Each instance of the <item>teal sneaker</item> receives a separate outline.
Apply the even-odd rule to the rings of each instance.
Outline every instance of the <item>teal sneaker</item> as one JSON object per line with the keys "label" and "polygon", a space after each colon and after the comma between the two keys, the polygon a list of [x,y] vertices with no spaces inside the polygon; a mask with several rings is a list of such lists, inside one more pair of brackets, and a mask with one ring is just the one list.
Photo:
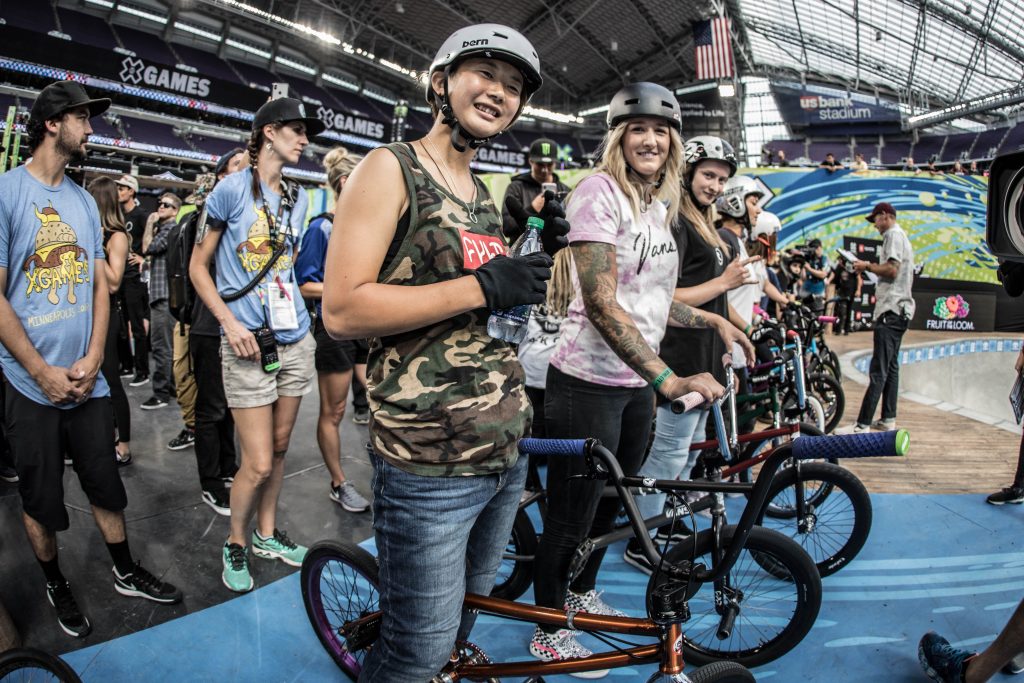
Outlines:
{"label": "teal sneaker", "polygon": [[954,648],[946,639],[934,632],[928,632],[921,639],[918,650],[918,656],[921,667],[929,678],[938,683],[963,683],[968,661],[978,653]]}
{"label": "teal sneaker", "polygon": [[291,566],[300,567],[308,549],[291,541],[285,532],[275,528],[271,538],[264,538],[254,529],[252,536],[252,546],[254,554],[259,557],[269,559],[278,559]]}
{"label": "teal sneaker", "polygon": [[222,580],[225,586],[235,592],[244,593],[253,589],[254,583],[249,570],[246,548],[240,545],[232,543],[225,543],[223,550],[223,565]]}

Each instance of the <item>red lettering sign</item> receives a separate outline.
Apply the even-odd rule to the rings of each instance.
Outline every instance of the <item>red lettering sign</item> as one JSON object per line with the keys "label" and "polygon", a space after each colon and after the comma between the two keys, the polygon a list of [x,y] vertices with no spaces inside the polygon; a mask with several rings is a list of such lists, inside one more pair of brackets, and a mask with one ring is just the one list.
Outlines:
{"label": "red lettering sign", "polygon": [[500,237],[470,233],[459,229],[464,257],[464,268],[468,270],[475,270],[497,255],[504,255],[508,253],[506,245]]}

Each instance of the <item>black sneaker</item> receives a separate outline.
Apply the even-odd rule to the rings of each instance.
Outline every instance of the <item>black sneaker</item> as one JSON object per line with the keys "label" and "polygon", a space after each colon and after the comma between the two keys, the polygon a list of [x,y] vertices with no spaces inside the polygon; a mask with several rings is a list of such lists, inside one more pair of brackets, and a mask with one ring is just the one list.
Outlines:
{"label": "black sneaker", "polygon": [[659,527],[653,540],[656,546],[662,546],[666,544],[673,545],[687,540],[693,533],[686,523],[680,520],[673,526],[669,524]]}
{"label": "black sneaker", "polygon": [[367,425],[369,422],[369,413],[368,409],[355,409],[353,416],[353,422],[358,425]]}
{"label": "black sneaker", "polygon": [[194,445],[195,439],[195,430],[186,426],[180,431],[178,435],[169,442],[167,446],[169,450],[182,450]]}
{"label": "black sneaker", "polygon": [[141,409],[146,410],[152,410],[164,407],[168,405],[168,400],[159,398],[154,395],[141,404]]}
{"label": "black sneaker", "polygon": [[626,563],[647,575],[651,575],[653,571],[653,566],[643,553],[638,544],[629,542],[626,547],[623,558]]}
{"label": "black sneaker", "polygon": [[6,465],[0,465],[0,480],[9,483],[19,483],[19,477],[16,471],[13,467]]}
{"label": "black sneaker", "polygon": [[117,573],[116,566],[113,570],[115,578],[115,588],[119,594],[131,597],[140,597],[164,604],[173,604],[181,601],[182,597],[181,591],[171,584],[159,580],[137,561],[131,574],[123,577]]}
{"label": "black sneaker", "polygon": [[115,448],[115,458],[116,462],[119,467],[124,467],[130,465],[132,462],[132,455],[130,451],[126,453],[122,456]]}
{"label": "black sneaker", "polygon": [[86,617],[82,614],[72,593],[68,581],[60,583],[47,583],[47,596],[49,601],[55,608],[57,612],[58,623],[63,631],[69,635],[76,637],[84,637],[90,633],[91,625]]}
{"label": "black sneaker", "polygon": [[1001,670],[1004,674],[1013,675],[1024,672],[1024,653],[1020,653],[1012,658]]}
{"label": "black sneaker", "polygon": [[119,377],[122,379],[126,379],[134,376],[134,370],[128,367],[119,369]]}
{"label": "black sneaker", "polygon": [[224,516],[230,516],[230,499],[227,491],[208,491],[204,490],[202,493],[202,501],[206,504],[218,514]]}
{"label": "black sneaker", "polygon": [[1000,491],[992,494],[987,497],[986,501],[991,504],[995,505],[1012,504],[1019,504],[1024,503],[1024,488],[1012,486],[1003,489]]}
{"label": "black sneaker", "polygon": [[150,380],[148,375],[142,375],[136,374],[133,379],[129,384],[130,387],[138,387],[143,386],[148,383]]}

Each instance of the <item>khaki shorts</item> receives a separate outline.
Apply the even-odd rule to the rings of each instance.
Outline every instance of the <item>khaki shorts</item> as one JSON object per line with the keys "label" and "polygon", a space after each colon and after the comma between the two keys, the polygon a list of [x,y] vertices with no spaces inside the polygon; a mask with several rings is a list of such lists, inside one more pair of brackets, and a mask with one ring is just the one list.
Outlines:
{"label": "khaki shorts", "polygon": [[281,396],[299,397],[309,393],[313,386],[315,345],[312,335],[307,333],[301,340],[292,344],[278,345],[277,349],[281,367],[272,373],[265,372],[257,361],[249,361],[238,358],[226,339],[222,337],[220,347],[224,389],[228,408],[254,408],[272,404]]}

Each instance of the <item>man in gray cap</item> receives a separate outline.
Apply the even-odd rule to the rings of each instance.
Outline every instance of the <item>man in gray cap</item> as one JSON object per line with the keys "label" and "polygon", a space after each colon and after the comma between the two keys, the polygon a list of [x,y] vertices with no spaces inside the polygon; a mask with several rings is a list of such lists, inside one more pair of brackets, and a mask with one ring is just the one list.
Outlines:
{"label": "man in gray cap", "polygon": [[181,601],[181,592],[134,562],[127,540],[124,515],[127,499],[114,456],[114,429],[109,388],[100,370],[110,311],[99,212],[91,195],[64,175],[69,161],[84,157],[86,143],[92,131],[89,120],[109,108],[110,99],[91,99],[79,83],[63,80],[45,87],[33,104],[27,129],[27,142],[33,156],[28,164],[0,176],[0,361],[6,381],[5,410],[6,430],[18,476],[26,534],[46,580],[46,594],[57,613],[59,626],[70,635],[84,637],[92,628],[81,612],[58,563],[56,532],[69,528],[69,516],[63,500],[64,459],[69,456],[113,562],[114,588],[120,594],[167,604]]}
{"label": "man in gray cap", "polygon": [[[553,170],[557,160],[558,146],[554,141],[546,138],[539,138],[531,144],[529,152],[530,172],[513,177],[506,191],[503,207],[503,232],[510,242],[514,240],[525,231],[527,218],[537,216],[543,210],[545,202],[552,197],[560,200],[570,191],[569,187],[561,182]],[[546,191],[551,192],[552,196],[548,196]]]}

